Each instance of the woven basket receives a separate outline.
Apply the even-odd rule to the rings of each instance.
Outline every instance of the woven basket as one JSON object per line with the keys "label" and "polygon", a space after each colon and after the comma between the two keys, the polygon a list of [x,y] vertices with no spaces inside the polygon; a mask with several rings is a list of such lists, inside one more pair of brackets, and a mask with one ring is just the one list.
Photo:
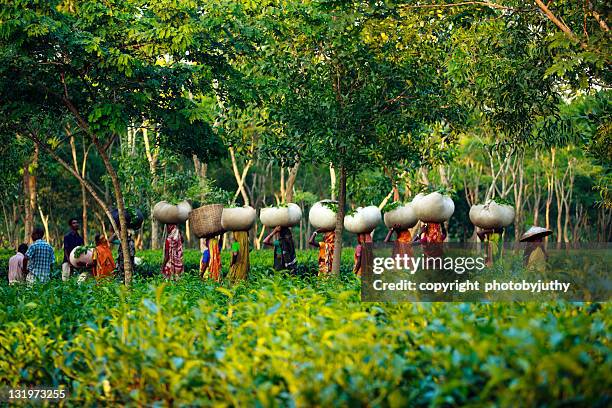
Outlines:
{"label": "woven basket", "polygon": [[212,204],[210,205],[205,205],[191,211],[189,218],[190,227],[193,233],[199,238],[205,238],[220,234],[223,230],[221,223],[221,218],[223,210],[223,205],[219,204]]}

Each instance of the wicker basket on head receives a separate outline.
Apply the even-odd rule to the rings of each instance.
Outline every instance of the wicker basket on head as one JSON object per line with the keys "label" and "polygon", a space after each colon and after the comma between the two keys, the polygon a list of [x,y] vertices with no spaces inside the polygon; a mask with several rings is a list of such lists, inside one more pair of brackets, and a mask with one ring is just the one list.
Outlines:
{"label": "wicker basket on head", "polygon": [[205,205],[191,211],[189,218],[189,222],[192,232],[199,238],[205,238],[220,234],[223,230],[221,223],[221,218],[223,210],[223,204],[212,204],[210,205]]}

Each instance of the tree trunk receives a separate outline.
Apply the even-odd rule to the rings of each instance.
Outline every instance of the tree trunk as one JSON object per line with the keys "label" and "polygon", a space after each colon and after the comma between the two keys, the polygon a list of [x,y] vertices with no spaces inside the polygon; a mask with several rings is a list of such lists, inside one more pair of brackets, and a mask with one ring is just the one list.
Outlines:
{"label": "tree trunk", "polygon": [[516,165],[511,168],[513,181],[512,185],[515,205],[515,218],[514,222],[515,226],[515,241],[518,241],[520,237],[520,227],[523,215],[522,206],[523,208],[524,178],[524,170],[523,166],[524,160],[524,154],[520,154],[514,164]]}
{"label": "tree trunk", "polygon": [[334,251],[332,267],[332,275],[336,276],[340,275],[341,260],[343,239],[342,235],[343,231],[343,224],[345,212],[346,198],[346,170],[342,165],[340,168],[340,175],[338,191],[338,208],[336,220],[335,237]]}
{"label": "tree trunk", "polygon": [[[82,178],[85,178],[86,173],[86,169],[87,159],[89,151],[89,147],[85,148],[85,138],[83,138],[83,157],[81,166],[79,166],[76,150],[76,146],[74,137],[71,133],[70,128],[67,126],[65,129],[66,134],[70,136],[70,143],[73,162],[74,167],[76,172],[79,172]],[[82,226],[83,238],[84,242],[87,242],[88,223],[87,206],[87,195],[85,187],[81,184],[82,213]]]}
{"label": "tree trunk", "polygon": [[45,216],[40,205],[38,205],[38,209],[45,232],[45,236],[46,236],[48,241],[50,242],[51,241],[50,236],[48,219],[49,221],[49,215]]}
{"label": "tree trunk", "polygon": [[335,200],[336,198],[336,192],[335,188],[336,184],[336,173],[334,168],[332,164],[330,163],[329,167],[330,177],[330,194],[331,200]]}
{"label": "tree trunk", "polygon": [[[153,185],[156,186],[158,182],[157,169],[157,164],[159,151],[158,149],[152,150],[148,135],[148,130],[143,122],[142,131],[145,149],[145,153],[148,163]],[[159,226],[157,220],[152,215],[153,211],[153,203],[150,203],[151,213],[151,249],[159,249]]]}
{"label": "tree trunk", "polygon": [[[547,195],[545,207],[545,216],[546,228],[550,230],[550,208],[552,203],[553,197],[555,177],[555,150],[553,147],[551,150],[551,162],[550,173],[547,177]],[[548,242],[549,237],[545,237],[545,242]]]}
{"label": "tree trunk", "polygon": [[[87,197],[87,193],[85,187],[81,184],[82,209],[82,227],[83,239],[85,243],[87,243],[88,235],[88,214]],[[83,160],[81,168],[81,175],[84,179],[86,175],[86,169],[87,159],[89,151],[89,147],[85,148],[85,144],[83,144]]]}
{"label": "tree trunk", "polygon": [[286,200],[287,204],[293,201],[294,189],[295,182],[297,177],[298,171],[301,162],[297,162],[291,169],[285,186]]}
{"label": "tree trunk", "polygon": [[23,198],[24,212],[24,242],[31,243],[32,241],[30,235],[32,231],[33,227],[33,214],[30,207],[29,203],[29,199],[30,193],[29,194],[30,184],[30,170],[31,162],[27,161],[25,164],[23,174],[23,190],[24,194]]}
{"label": "tree trunk", "polygon": [[34,146],[34,152],[31,159],[26,164],[24,171],[24,184],[25,206],[24,233],[25,242],[31,242],[31,233],[34,227],[34,215],[37,208],[37,194],[36,171],[38,164],[39,152],[39,148],[36,143]]}
{"label": "tree trunk", "polygon": [[127,221],[125,215],[125,205],[121,188],[117,173],[113,167],[109,157],[103,146],[99,142],[95,135],[93,138],[93,142],[102,159],[108,174],[109,174],[115,195],[119,218],[119,223],[121,243],[121,249],[123,253],[125,278],[125,285],[129,287],[131,285],[133,265],[132,265],[128,246],[127,244],[128,240]]}
{"label": "tree trunk", "polygon": [[234,196],[234,202],[240,193],[243,197],[244,205],[249,205],[249,198],[246,190],[244,185],[248,171],[252,164],[252,160],[248,160],[241,174],[238,168],[237,164],[237,160],[234,151],[232,147],[229,148],[232,165],[233,172],[238,186],[238,188]]}
{"label": "tree trunk", "polygon": [[533,218],[533,225],[538,225],[539,217],[539,212],[541,197],[541,193],[542,189],[536,174],[534,174],[533,182],[534,194]]}
{"label": "tree trunk", "polygon": [[565,221],[564,220],[563,232],[564,242],[570,242],[569,237],[569,225],[571,218],[571,202],[573,195],[574,182],[575,178],[573,168],[574,163],[575,159],[571,159],[568,163],[569,179],[569,184],[568,189],[564,197]]}
{"label": "tree trunk", "polygon": [[280,191],[279,204],[286,203],[286,199],[285,178],[285,169],[281,165],[280,170],[280,186],[279,184]]}
{"label": "tree trunk", "polygon": [[12,231],[13,229],[11,225],[11,217],[10,217],[5,204],[4,200],[0,203],[2,206],[3,215],[7,236],[7,240],[12,246],[14,241]]}
{"label": "tree trunk", "polygon": [[[132,266],[127,243],[128,234],[125,213],[125,206],[121,189],[118,177],[106,152],[106,148],[110,148],[115,137],[111,139],[106,147],[102,146],[96,135],[90,129],[88,124],[79,113],[77,109],[68,98],[67,94],[63,99],[64,103],[76,120],[80,128],[90,136],[95,147],[102,159],[113,186],[119,214],[120,234],[122,243],[121,248],[124,259],[125,285],[130,287],[132,275]],[[115,222],[109,212],[107,214],[116,232],[117,231]],[[78,174],[78,172],[74,172],[79,176],[79,180],[84,180]]]}
{"label": "tree trunk", "polygon": [[109,219],[111,224],[116,231],[117,227],[111,214],[108,206],[97,193],[92,185],[85,179],[71,166],[60,157],[37,137],[34,133],[30,133],[26,136],[29,138],[39,146],[43,148],[53,158],[79,181],[88,191],[103,210]]}
{"label": "tree trunk", "polygon": [[[386,205],[391,198],[391,197],[395,195],[396,190],[397,189],[393,188],[392,189],[385,197],[378,206],[378,207],[381,211]],[[395,201],[397,201],[396,199]]]}

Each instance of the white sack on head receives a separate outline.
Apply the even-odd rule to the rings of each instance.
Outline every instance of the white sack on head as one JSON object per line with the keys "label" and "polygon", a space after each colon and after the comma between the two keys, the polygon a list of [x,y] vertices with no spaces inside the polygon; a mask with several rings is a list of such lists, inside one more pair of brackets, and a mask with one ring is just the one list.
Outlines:
{"label": "white sack on head", "polygon": [[284,207],[276,207],[262,208],[260,212],[260,220],[264,226],[273,228],[278,226],[285,227],[291,227],[299,224],[302,214],[301,209],[297,204],[291,203]]}
{"label": "white sack on head", "polygon": [[385,212],[384,217],[384,222],[387,227],[391,229],[394,225],[398,225],[400,229],[405,229],[414,227],[418,221],[418,219],[414,210],[412,203],[408,203],[399,206],[391,211]]}
{"label": "white sack on head", "polygon": [[358,207],[354,214],[345,216],[344,221],[344,226],[347,231],[358,234],[363,233],[371,233],[381,221],[381,213],[377,206],[369,206],[367,207]]}
{"label": "white sack on head", "polygon": [[256,220],[256,211],[253,207],[245,206],[244,207],[224,208],[221,219],[221,223],[224,230],[229,231],[246,231],[250,229]]}
{"label": "white sack on head", "polygon": [[314,204],[311,208],[309,212],[309,221],[315,229],[319,229],[325,231],[331,231],[335,229],[336,221],[336,213],[323,203],[338,203],[331,200],[323,200]]}
{"label": "white sack on head", "polygon": [[492,200],[484,204],[473,205],[470,209],[469,216],[472,223],[477,226],[484,229],[493,229],[505,227],[509,225],[513,222],[515,214],[514,208],[511,206],[503,204],[499,204]]}
{"label": "white sack on head", "polygon": [[446,221],[451,217],[454,212],[454,202],[449,196],[443,195],[438,192],[434,192],[421,197],[417,201],[413,200],[413,206],[418,219],[427,223],[441,223]]}
{"label": "white sack on head", "polygon": [[186,201],[183,201],[177,204],[178,214],[179,219],[181,223],[186,221],[189,217],[190,214],[192,210],[192,207],[190,203]]}
{"label": "white sack on head", "polygon": [[191,206],[188,202],[184,201],[176,205],[171,204],[166,201],[160,201],[153,207],[153,217],[160,222],[164,224],[176,224],[185,222],[189,217],[191,210]]}

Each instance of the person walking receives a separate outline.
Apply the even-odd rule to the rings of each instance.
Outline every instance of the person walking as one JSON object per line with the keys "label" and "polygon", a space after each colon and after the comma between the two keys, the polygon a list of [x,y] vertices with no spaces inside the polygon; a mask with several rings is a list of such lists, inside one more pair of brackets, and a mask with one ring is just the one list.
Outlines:
{"label": "person walking", "polygon": [[[412,236],[409,228],[402,229],[400,225],[397,224],[392,226],[388,231],[388,233],[384,240],[385,243],[390,242],[394,243],[392,254],[394,258],[398,255],[401,257],[407,256],[411,258],[413,257],[412,240]],[[394,232],[397,236],[397,239],[394,241],[390,240]]]}
{"label": "person walking", "polygon": [[70,277],[72,275],[73,269],[72,265],[70,263],[70,254],[73,249],[79,246],[84,245],[84,240],[79,234],[79,223],[76,218],[72,218],[67,222],[71,230],[64,236],[63,243],[63,248],[64,256],[62,266],[62,280],[67,281]]}
{"label": "person walking", "polygon": [[234,241],[232,245],[232,254],[230,268],[228,275],[228,277],[231,283],[235,283],[248,278],[250,268],[248,231],[233,231]]}
{"label": "person walking", "polygon": [[8,276],[9,285],[11,285],[25,281],[26,271],[24,267],[25,255],[28,249],[28,245],[24,243],[21,243],[18,248],[16,254],[9,259]]}
{"label": "person walking", "polygon": [[177,279],[182,274],[184,269],[183,262],[183,237],[179,229],[176,224],[167,224],[166,227],[167,236],[164,247],[164,258],[162,263],[161,272],[167,279]]}
{"label": "person walking", "polygon": [[355,249],[354,258],[354,266],[353,271],[355,275],[361,277],[365,266],[369,264],[373,258],[372,253],[372,240],[371,233],[361,233],[357,235],[357,241],[358,243]]}
{"label": "person walking", "polygon": [[495,260],[502,254],[503,248],[503,242],[504,228],[496,228],[484,229],[478,228],[477,235],[481,242],[485,243],[487,246],[486,266],[492,266]]}
{"label": "person walking", "polygon": [[552,234],[552,230],[537,226],[532,226],[520,237],[520,242],[526,242],[527,244],[525,248],[523,258],[525,266],[540,271],[545,270],[548,256],[543,241],[545,237]]}
{"label": "person walking", "polygon": [[24,262],[24,267],[27,271],[26,280],[29,284],[36,282],[44,283],[50,280],[51,267],[55,262],[54,250],[50,244],[43,240],[44,234],[44,230],[40,227],[35,227],[32,233],[31,237],[34,242],[26,251]]}
{"label": "person walking", "polygon": [[221,282],[221,259],[220,254],[221,244],[218,236],[205,238],[205,247],[202,253],[202,257],[200,263],[200,275],[201,279],[210,278],[217,282]]}
{"label": "person walking", "polygon": [[[264,238],[263,244],[267,246],[272,246],[274,249],[274,269],[278,271],[283,270],[288,270],[294,274],[297,267],[297,261],[296,257],[295,246],[290,228],[286,227],[276,226],[269,235]],[[274,236],[274,241],[271,240]]]}
{"label": "person walking", "polygon": [[[319,254],[318,259],[319,271],[318,276],[328,276],[331,274],[332,268],[335,244],[335,231],[324,231],[317,229],[319,230],[314,231],[309,240],[309,245],[319,248]],[[319,233],[324,233],[323,238],[321,242],[316,242],[316,238]]]}
{"label": "person walking", "polygon": [[443,257],[443,249],[442,245],[447,236],[447,232],[444,223],[435,223],[425,223],[420,232],[413,241],[421,244],[423,248],[423,252],[426,257]]}

